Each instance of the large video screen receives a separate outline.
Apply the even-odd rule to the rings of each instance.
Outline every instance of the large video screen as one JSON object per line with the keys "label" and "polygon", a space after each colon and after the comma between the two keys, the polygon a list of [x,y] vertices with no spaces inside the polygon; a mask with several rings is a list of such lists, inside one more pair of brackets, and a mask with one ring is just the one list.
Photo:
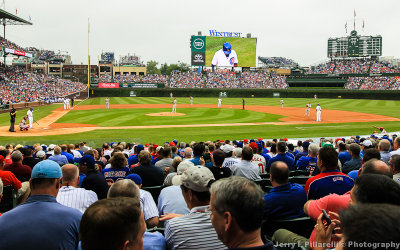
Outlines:
{"label": "large video screen", "polygon": [[212,65],[222,67],[256,67],[256,48],[257,38],[243,38],[221,37],[206,37],[206,66],[210,66]]}

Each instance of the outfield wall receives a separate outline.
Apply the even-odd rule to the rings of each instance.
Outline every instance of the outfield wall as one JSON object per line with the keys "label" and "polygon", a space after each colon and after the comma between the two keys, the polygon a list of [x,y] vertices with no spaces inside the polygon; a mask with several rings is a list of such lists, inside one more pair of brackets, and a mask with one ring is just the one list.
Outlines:
{"label": "outfield wall", "polygon": [[171,89],[169,88],[143,89],[121,88],[116,89],[94,88],[90,88],[90,97],[129,97],[131,91],[135,91],[137,97],[169,97],[171,92],[172,92],[175,97],[187,97],[191,96],[196,97],[218,97],[220,92],[226,92],[227,97],[246,98],[254,97],[259,98],[280,98],[313,98],[315,93],[320,98],[326,98],[359,99],[400,100],[400,91],[367,90],[361,90],[329,89],[325,90],[319,89],[314,90],[313,88],[305,89],[214,89],[210,88],[200,89],[176,88]]}

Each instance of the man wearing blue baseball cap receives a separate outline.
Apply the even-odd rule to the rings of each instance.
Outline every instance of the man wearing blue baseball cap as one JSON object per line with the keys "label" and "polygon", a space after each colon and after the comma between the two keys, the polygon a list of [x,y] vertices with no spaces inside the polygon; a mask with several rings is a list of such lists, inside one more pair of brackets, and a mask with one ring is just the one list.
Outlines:
{"label": "man wearing blue baseball cap", "polygon": [[26,202],[6,213],[0,217],[0,235],[6,236],[7,240],[0,240],[0,249],[76,249],[79,241],[79,226],[82,214],[79,210],[67,207],[60,204],[56,201],[62,175],[61,169],[59,165],[53,161],[49,160],[44,160],[35,165],[32,171],[30,182],[31,190],[31,195]]}
{"label": "man wearing blue baseball cap", "polygon": [[222,49],[218,50],[214,55],[212,61],[211,66],[232,67],[234,67],[238,66],[238,58],[236,53],[232,48],[231,44],[229,42],[225,42]]}

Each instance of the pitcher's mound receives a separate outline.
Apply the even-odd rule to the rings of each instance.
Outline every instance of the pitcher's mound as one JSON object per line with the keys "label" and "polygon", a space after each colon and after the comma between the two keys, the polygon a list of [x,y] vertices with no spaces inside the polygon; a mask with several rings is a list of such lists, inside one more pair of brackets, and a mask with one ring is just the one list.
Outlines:
{"label": "pitcher's mound", "polygon": [[179,113],[165,112],[161,112],[159,113],[155,113],[145,114],[148,116],[182,116],[187,115],[183,113]]}

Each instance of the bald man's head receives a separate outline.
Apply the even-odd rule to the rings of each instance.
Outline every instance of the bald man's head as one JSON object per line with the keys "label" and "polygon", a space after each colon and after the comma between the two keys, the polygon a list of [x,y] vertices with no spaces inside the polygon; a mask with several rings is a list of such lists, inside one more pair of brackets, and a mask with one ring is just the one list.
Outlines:
{"label": "bald man's head", "polygon": [[62,180],[63,186],[67,185],[77,187],[79,182],[79,171],[78,167],[73,164],[67,164],[61,167],[62,173]]}
{"label": "bald man's head", "polygon": [[286,163],[281,161],[277,161],[273,163],[272,162],[270,169],[270,173],[271,179],[273,179],[277,184],[282,185],[288,183],[288,180],[290,172],[288,167]]}
{"label": "bald man's head", "polygon": [[111,186],[108,192],[107,198],[118,197],[128,197],[140,199],[140,194],[139,187],[132,180],[128,179],[124,179],[116,182]]}
{"label": "bald man's head", "polygon": [[362,166],[362,169],[361,174],[376,174],[385,175],[389,177],[389,178],[393,178],[393,173],[390,166],[389,166],[384,162],[380,160],[374,159],[372,159],[368,161]]}

